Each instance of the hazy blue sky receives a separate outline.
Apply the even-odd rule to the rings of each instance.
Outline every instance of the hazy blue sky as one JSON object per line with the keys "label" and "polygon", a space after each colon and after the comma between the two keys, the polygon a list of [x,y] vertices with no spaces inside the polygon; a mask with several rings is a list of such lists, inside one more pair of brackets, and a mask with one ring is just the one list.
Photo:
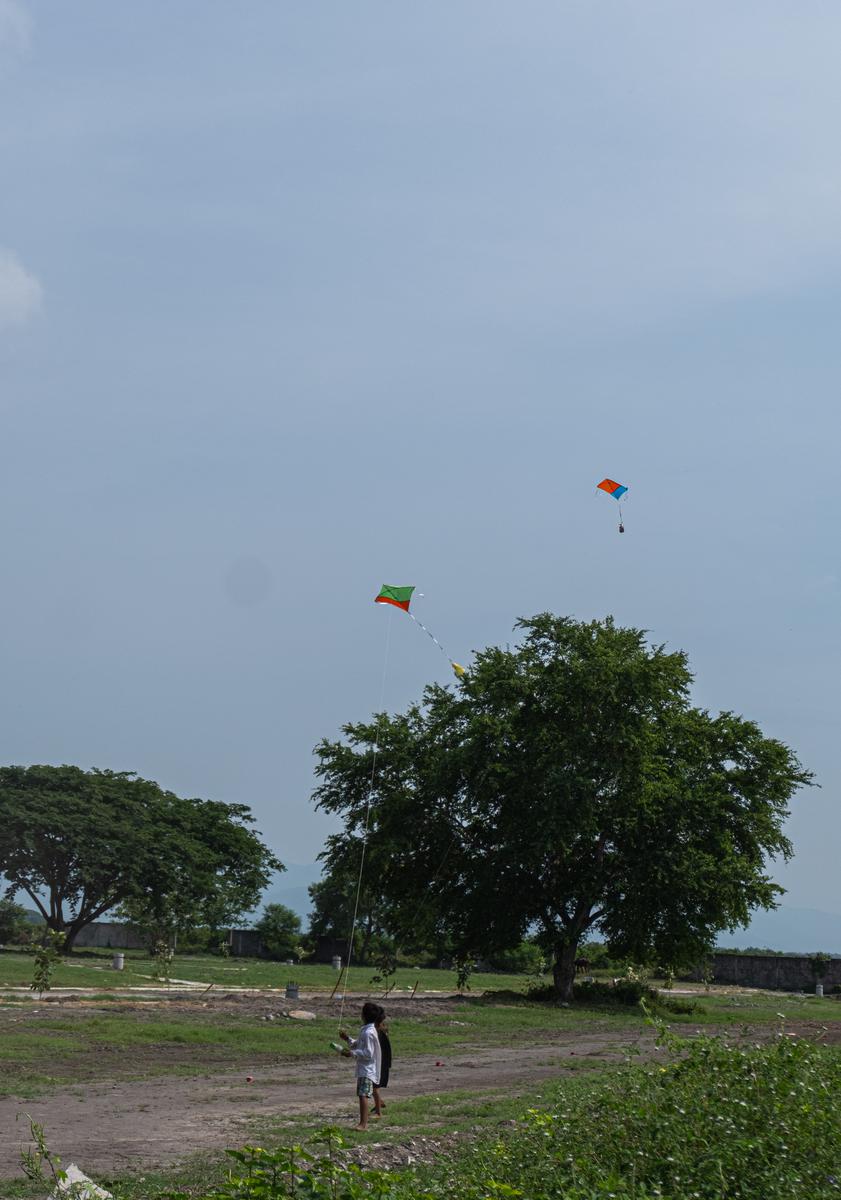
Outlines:
{"label": "hazy blue sky", "polygon": [[[419,610],[456,659],[509,636],[516,617],[548,609],[585,618],[610,614],[691,655],[698,703],[740,711],[794,746],[823,786],[797,798],[791,828],[798,857],[780,876],[791,904],[839,912],[839,417],[841,289],[841,10],[836,3],[721,2],[327,3],[0,0],[0,520],[2,531],[2,759],[132,768],[181,793],[249,803],[281,858],[311,863],[329,827],[309,803],[313,743],[378,704],[386,612],[370,602],[382,581],[420,586]],[[399,708],[450,671],[418,629],[395,613],[385,703]],[[629,484],[625,537],[617,534],[615,503],[593,487],[606,474]]]}

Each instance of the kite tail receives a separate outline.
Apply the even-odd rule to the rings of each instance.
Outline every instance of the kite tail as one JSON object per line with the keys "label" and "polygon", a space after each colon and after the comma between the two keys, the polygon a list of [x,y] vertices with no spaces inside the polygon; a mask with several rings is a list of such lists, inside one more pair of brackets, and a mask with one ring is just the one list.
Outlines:
{"label": "kite tail", "polygon": [[410,611],[407,610],[407,615],[422,629],[438,648],[450,664],[457,677],[460,678],[464,676],[466,672],[464,667],[454,661],[449,655],[444,647],[425,625]]}

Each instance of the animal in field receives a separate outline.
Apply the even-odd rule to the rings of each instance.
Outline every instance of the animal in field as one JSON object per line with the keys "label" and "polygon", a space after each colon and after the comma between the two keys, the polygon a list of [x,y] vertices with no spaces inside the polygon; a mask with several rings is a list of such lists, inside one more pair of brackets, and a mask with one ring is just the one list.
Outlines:
{"label": "animal in field", "polygon": [[579,957],[574,960],[575,973],[587,973],[590,967],[590,963],[588,959],[584,957]]}

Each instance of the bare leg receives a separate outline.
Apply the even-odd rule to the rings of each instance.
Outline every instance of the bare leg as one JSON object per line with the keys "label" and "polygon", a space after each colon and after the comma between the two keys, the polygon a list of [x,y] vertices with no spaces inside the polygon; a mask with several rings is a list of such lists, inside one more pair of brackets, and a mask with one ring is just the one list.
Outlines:
{"label": "bare leg", "polygon": [[379,1119],[382,1115],[383,1105],[380,1092],[378,1088],[374,1087],[373,1092],[374,1110],[371,1114],[371,1119]]}
{"label": "bare leg", "polygon": [[359,1131],[366,1131],[368,1127],[368,1118],[369,1106],[368,1099],[363,1096],[359,1096],[360,1120],[359,1125],[355,1128]]}

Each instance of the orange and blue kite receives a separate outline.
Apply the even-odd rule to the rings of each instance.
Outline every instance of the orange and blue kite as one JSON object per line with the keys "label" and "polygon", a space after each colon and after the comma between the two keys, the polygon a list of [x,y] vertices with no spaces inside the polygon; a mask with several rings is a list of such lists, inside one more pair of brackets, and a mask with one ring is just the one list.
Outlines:
{"label": "orange and blue kite", "polygon": [[[619,502],[624,494],[628,491],[628,487],[608,478],[604,478],[597,486]],[[621,505],[620,503],[619,516],[619,532],[624,533],[624,525],[622,519]]]}

